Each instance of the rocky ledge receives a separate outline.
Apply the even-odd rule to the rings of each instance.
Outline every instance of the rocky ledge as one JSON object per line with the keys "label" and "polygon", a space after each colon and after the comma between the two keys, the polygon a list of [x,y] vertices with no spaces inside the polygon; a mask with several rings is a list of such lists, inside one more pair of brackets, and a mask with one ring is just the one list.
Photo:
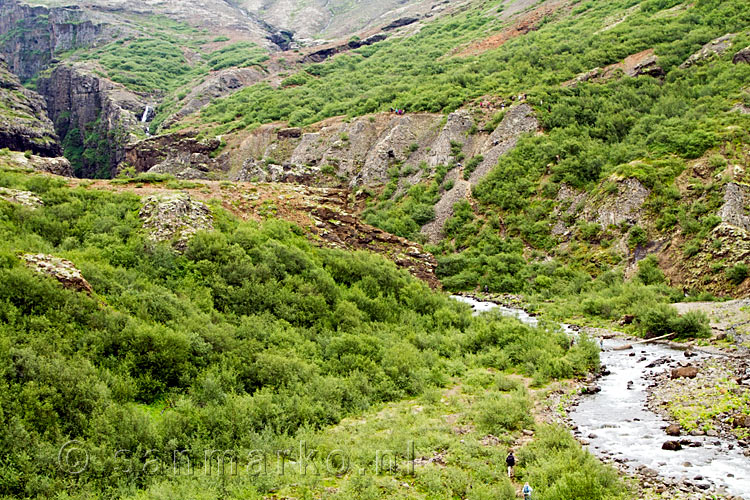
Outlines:
{"label": "rocky ledge", "polygon": [[33,171],[48,173],[65,177],[73,177],[73,171],[70,163],[65,157],[57,157],[53,158],[34,155],[29,155],[21,152],[6,150],[0,150],[0,165],[4,168],[16,170]]}
{"label": "rocky ledge", "polygon": [[28,207],[29,208],[35,209],[43,206],[43,202],[33,193],[28,191],[24,191],[0,187],[0,199],[16,204]]}
{"label": "rocky ledge", "polygon": [[43,254],[24,254],[22,258],[28,268],[41,274],[45,274],[54,278],[58,281],[66,288],[80,292],[93,293],[93,289],[72,262],[55,256]]}

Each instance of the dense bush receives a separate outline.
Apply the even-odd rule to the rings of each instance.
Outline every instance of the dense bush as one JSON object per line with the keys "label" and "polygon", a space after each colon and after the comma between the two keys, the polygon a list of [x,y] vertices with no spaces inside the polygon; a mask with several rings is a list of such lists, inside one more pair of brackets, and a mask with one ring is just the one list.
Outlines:
{"label": "dense bush", "polygon": [[711,333],[709,320],[705,313],[694,311],[689,312],[683,315],[679,315],[674,307],[664,304],[660,304],[654,307],[644,308],[638,315],[636,319],[639,328],[646,337],[655,337],[673,333],[679,338],[698,338],[709,337]]}
{"label": "dense bush", "polygon": [[738,264],[727,270],[727,279],[735,285],[739,285],[743,283],[750,273],[747,265],[743,264]]}
{"label": "dense bush", "polygon": [[481,431],[496,435],[500,435],[506,432],[531,427],[535,422],[531,411],[532,407],[526,394],[519,390],[507,395],[491,393],[478,403],[478,412],[476,421]]}

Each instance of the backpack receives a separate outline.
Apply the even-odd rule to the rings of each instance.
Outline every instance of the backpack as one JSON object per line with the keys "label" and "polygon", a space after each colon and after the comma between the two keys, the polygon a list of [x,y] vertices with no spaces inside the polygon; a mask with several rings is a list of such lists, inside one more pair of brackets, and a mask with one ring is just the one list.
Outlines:
{"label": "backpack", "polygon": [[524,494],[529,494],[531,493],[531,489],[530,486],[526,485],[528,486],[524,486],[523,491]]}

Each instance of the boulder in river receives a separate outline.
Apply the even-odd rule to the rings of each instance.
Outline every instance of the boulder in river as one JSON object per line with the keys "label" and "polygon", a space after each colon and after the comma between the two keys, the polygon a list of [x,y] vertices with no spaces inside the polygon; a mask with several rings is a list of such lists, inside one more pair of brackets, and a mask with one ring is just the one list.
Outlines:
{"label": "boulder in river", "polygon": [[680,450],[682,449],[682,445],[677,441],[667,441],[663,443],[662,448],[663,450],[676,451]]}
{"label": "boulder in river", "polygon": [[590,385],[588,386],[584,386],[581,390],[581,394],[595,394],[601,392],[601,388],[599,386],[595,385]]}
{"label": "boulder in river", "polygon": [[694,378],[698,375],[699,371],[697,367],[691,366],[682,367],[676,368],[671,371],[671,379],[684,378]]}
{"label": "boulder in river", "polygon": [[677,424],[672,424],[668,426],[666,430],[666,434],[670,436],[680,436],[681,434],[681,430],[679,425]]}

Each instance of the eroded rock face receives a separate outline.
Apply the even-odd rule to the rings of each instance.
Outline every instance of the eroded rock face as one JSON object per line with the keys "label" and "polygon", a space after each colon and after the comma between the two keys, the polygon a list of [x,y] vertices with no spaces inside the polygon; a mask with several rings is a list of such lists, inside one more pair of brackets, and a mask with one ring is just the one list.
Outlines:
{"label": "eroded rock face", "polygon": [[21,257],[27,266],[36,272],[50,276],[56,279],[66,288],[81,292],[93,293],[92,287],[83,277],[80,270],[78,270],[72,262],[55,256],[43,254],[26,254]]}
{"label": "eroded rock face", "polygon": [[564,235],[569,234],[570,228],[573,224],[569,223],[571,218],[596,223],[604,230],[611,225],[617,226],[622,223],[637,224],[642,217],[642,208],[651,192],[636,179],[630,178],[616,181],[617,193],[603,193],[598,196],[591,196],[582,191],[578,191],[563,183],[558,193],[556,213],[557,221],[552,230],[552,235]]}
{"label": "eroded rock face", "polygon": [[734,34],[728,34],[711,41],[706,44],[697,52],[689,57],[685,62],[680,65],[680,68],[685,69],[694,65],[725,53],[732,45],[732,41],[736,35]]}
{"label": "eroded rock face", "polygon": [[43,204],[42,200],[37,197],[34,193],[27,191],[23,191],[1,187],[0,188],[0,199],[34,209],[41,207]]}
{"label": "eroded rock face", "polygon": [[221,141],[217,138],[206,140],[197,140],[194,133],[185,133],[171,134],[149,138],[125,147],[124,162],[121,166],[127,165],[134,167],[137,172],[145,172],[170,174],[179,179],[207,179],[211,177],[211,173],[216,174],[226,170],[227,166],[221,157],[214,158],[214,153],[221,145]]}
{"label": "eroded rock face", "polygon": [[492,132],[488,140],[487,149],[483,154],[484,159],[471,175],[469,180],[474,187],[497,165],[499,159],[515,147],[522,134],[537,131],[540,125],[532,107],[525,103],[513,107],[509,110],[496,130]]}
{"label": "eroded rock face", "polygon": [[32,6],[17,0],[2,0],[0,4],[0,33],[7,35],[7,41],[0,45],[0,50],[5,56],[10,70],[24,81],[36,75],[52,61],[55,53],[63,52],[79,47],[92,45],[102,32],[102,26],[91,21],[80,7],[75,5],[49,8],[42,6]]}
{"label": "eroded rock face", "polygon": [[178,251],[184,251],[187,247],[189,240],[199,231],[208,231],[213,229],[213,217],[208,206],[200,202],[195,201],[186,193],[167,193],[148,197],[144,200],[144,204],[139,214],[145,228],[149,233],[150,240],[158,242],[171,241]]}
{"label": "eroded rock face", "polygon": [[95,74],[96,66],[89,64],[77,63],[72,65],[59,65],[50,74],[40,78],[38,84],[39,91],[47,100],[49,112],[57,127],[58,132],[65,144],[96,150],[94,163],[89,159],[89,155],[84,155],[76,173],[82,177],[92,177],[97,174],[111,176],[125,155],[125,145],[135,140],[134,132],[142,127],[140,120],[147,105],[144,99],[129,91],[123,86],[110,81]]}
{"label": "eroded rock face", "polygon": [[17,77],[8,71],[4,63],[0,59],[0,148],[7,148],[17,151],[30,151],[41,156],[54,157],[62,155],[62,150],[52,122],[47,115],[46,104],[43,98],[36,93],[23,87]]}
{"label": "eroded rock face", "polygon": [[629,178],[623,180],[618,183],[618,191],[616,195],[607,195],[602,202],[598,206],[588,207],[585,211],[587,218],[598,224],[603,228],[613,225],[618,225],[624,222],[632,224],[637,223],[641,216],[641,209],[651,192],[636,179]]}
{"label": "eroded rock face", "polygon": [[724,204],[720,210],[719,215],[725,223],[738,227],[746,231],[750,231],[750,214],[748,214],[748,207],[750,207],[750,189],[746,186],[734,183],[730,183],[726,185],[724,197]]}

